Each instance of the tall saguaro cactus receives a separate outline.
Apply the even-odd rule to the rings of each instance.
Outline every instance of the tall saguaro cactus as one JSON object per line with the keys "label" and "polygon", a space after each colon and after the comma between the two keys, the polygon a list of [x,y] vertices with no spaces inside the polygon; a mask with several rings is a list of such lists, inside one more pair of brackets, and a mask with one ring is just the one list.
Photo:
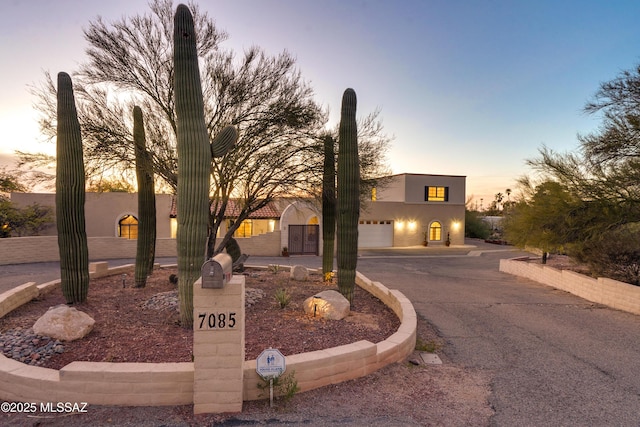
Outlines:
{"label": "tall saguaro cactus", "polygon": [[146,145],[146,140],[142,110],[136,105],[133,110],[134,122],[133,134],[134,138],[136,170],[138,189],[138,221],[139,219],[135,270],[135,287],[145,287],[147,278],[152,273],[155,257],[156,229],[156,206],[153,171]]}
{"label": "tall saguaro cactus", "polygon": [[187,6],[180,4],[177,8],[174,18],[174,84],[177,124],[178,183],[177,194],[177,215],[178,227],[177,234],[179,307],[182,327],[191,328],[193,321],[193,284],[199,276],[205,257],[207,234],[209,202],[208,204],[211,153],[205,121],[202,91],[199,70],[193,17]]}
{"label": "tall saguaro cactus", "polygon": [[337,187],[337,273],[339,290],[351,303],[353,300],[357,260],[358,228],[360,206],[359,193],[360,178],[357,135],[356,114],[356,107],[357,101],[355,91],[350,88],[345,90],[342,100],[341,117],[339,129],[339,141]]}
{"label": "tall saguaro cactus", "polygon": [[178,182],[177,195],[177,213],[178,227],[177,234],[179,307],[182,327],[191,328],[193,321],[193,284],[200,275],[202,265],[205,259],[209,212],[209,198],[210,172],[212,156],[221,157],[234,145],[238,135],[234,127],[228,126],[209,144],[208,133],[204,117],[204,105],[199,70],[193,17],[188,7],[180,3],[174,17],[174,88],[177,125]]}
{"label": "tall saguaro cactus", "polygon": [[330,279],[333,268],[335,233],[336,224],[335,219],[336,202],[335,187],[335,166],[334,139],[330,135],[326,135],[323,140],[324,146],[324,167],[322,187],[322,215],[323,237],[323,261],[322,265],[323,277],[326,282]]}
{"label": "tall saguaro cactus", "polygon": [[75,103],[71,77],[66,73],[60,72],[57,77],[57,135],[56,154],[57,158],[56,175],[56,216],[58,235],[58,243],[60,256],[61,286],[63,294],[67,303],[72,304],[86,301],[89,284],[88,251],[85,216],[85,175],[81,134]]}

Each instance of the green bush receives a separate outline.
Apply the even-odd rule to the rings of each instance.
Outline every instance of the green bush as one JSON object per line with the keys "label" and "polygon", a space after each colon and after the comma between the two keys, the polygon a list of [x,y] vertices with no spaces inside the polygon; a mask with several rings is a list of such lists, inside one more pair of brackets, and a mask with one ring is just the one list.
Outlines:
{"label": "green bush", "polygon": [[575,244],[570,247],[570,254],[580,261],[587,264],[594,276],[610,278],[634,285],[640,286],[640,223],[621,225],[615,229],[602,233],[599,237],[580,244]]}
{"label": "green bush", "polygon": [[490,226],[484,221],[482,219],[479,212],[473,211],[465,210],[465,237],[471,238],[475,238],[486,239],[490,236],[491,232]]}

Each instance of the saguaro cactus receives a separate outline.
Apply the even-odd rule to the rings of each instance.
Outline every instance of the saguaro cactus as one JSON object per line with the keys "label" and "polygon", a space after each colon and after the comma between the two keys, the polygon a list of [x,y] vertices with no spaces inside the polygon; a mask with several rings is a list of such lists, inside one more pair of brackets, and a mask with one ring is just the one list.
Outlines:
{"label": "saguaro cactus", "polygon": [[147,278],[153,270],[155,255],[156,231],[156,213],[154,179],[152,167],[147,149],[142,110],[136,105],[133,110],[134,122],[133,137],[134,135],[136,169],[138,189],[138,221],[139,219],[135,270],[135,287],[145,287]]}
{"label": "saguaro cactus", "polygon": [[71,78],[67,73],[60,72],[57,77],[57,141],[56,154],[57,158],[56,175],[56,216],[58,235],[58,243],[60,256],[61,286],[63,294],[67,303],[72,304],[86,301],[89,286],[88,253],[84,206],[85,202],[85,176],[80,126],[77,115]]}
{"label": "saguaro cactus", "polygon": [[174,84],[177,124],[178,183],[177,194],[177,217],[178,225],[177,234],[179,307],[182,327],[189,328],[193,325],[193,284],[200,274],[201,267],[205,259],[205,247],[207,238],[209,179],[211,156],[211,149],[204,117],[204,109],[196,46],[196,37],[192,15],[187,6],[180,4],[177,8],[174,18]]}
{"label": "saguaro cactus", "polygon": [[353,299],[357,261],[358,227],[360,206],[359,193],[360,175],[357,139],[356,108],[357,101],[355,91],[349,88],[345,90],[342,100],[341,117],[339,129],[339,141],[337,187],[337,267],[338,287],[340,292],[352,303]]}
{"label": "saguaro cactus", "polygon": [[324,144],[324,165],[322,195],[322,215],[323,237],[323,261],[322,265],[323,273],[323,277],[325,281],[330,280],[333,269],[335,234],[336,223],[335,221],[336,199],[335,190],[335,166],[334,139],[330,135],[326,135],[323,140]]}
{"label": "saguaro cactus", "polygon": [[177,193],[177,213],[178,227],[177,234],[179,307],[182,327],[191,328],[193,321],[193,284],[200,274],[202,265],[205,259],[209,209],[209,183],[212,155],[219,157],[231,148],[237,137],[235,128],[230,129],[226,128],[213,140],[213,146],[209,145],[208,134],[204,117],[204,107],[197,55],[196,40],[193,17],[187,6],[180,4],[177,8],[174,18],[174,87],[177,123],[178,184]]}

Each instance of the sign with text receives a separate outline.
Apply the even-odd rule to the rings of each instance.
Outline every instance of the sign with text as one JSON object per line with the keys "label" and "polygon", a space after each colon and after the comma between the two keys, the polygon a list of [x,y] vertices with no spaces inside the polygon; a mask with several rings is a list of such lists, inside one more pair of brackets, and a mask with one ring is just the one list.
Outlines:
{"label": "sign with text", "polygon": [[286,369],[285,357],[279,350],[270,348],[263,351],[256,360],[256,371],[262,378],[279,377]]}
{"label": "sign with text", "polygon": [[236,312],[199,312],[195,322],[199,329],[217,330],[232,329],[236,328]]}

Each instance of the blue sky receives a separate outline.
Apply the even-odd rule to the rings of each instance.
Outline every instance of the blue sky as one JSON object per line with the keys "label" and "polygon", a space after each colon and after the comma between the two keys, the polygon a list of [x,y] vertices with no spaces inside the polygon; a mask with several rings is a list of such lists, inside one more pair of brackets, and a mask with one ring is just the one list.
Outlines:
{"label": "blue sky", "polygon": [[[577,134],[592,132],[599,124],[599,118],[582,114],[582,108],[598,88],[599,84],[640,63],[639,1],[619,1],[412,0],[204,0],[198,3],[230,36],[223,46],[240,52],[255,43],[274,55],[286,49],[296,57],[300,71],[316,90],[316,99],[331,110],[331,123],[336,124],[342,92],[349,86],[357,90],[359,116],[380,108],[386,132],[395,137],[388,158],[393,172],[467,175],[467,196],[484,199],[486,206],[499,191],[515,187],[514,179],[528,172],[524,159],[535,157],[542,144],[562,152],[577,148]],[[99,15],[107,21],[148,12],[147,0],[0,0],[0,12],[5,18],[4,30],[0,36],[0,54],[3,58],[0,83],[0,164],[6,164],[14,149],[54,151],[54,147],[33,144],[40,137],[27,86],[42,81],[42,70],[72,72],[85,60],[82,30]]]}

